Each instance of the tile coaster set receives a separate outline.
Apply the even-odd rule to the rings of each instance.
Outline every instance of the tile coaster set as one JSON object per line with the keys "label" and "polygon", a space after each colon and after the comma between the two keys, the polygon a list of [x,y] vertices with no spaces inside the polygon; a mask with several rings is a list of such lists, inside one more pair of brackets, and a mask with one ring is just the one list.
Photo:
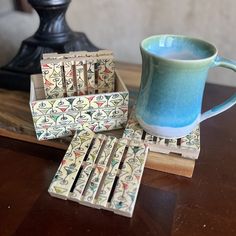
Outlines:
{"label": "tile coaster set", "polygon": [[42,74],[31,75],[31,87],[30,106],[37,138],[39,140],[44,140],[58,138],[72,135],[74,130],[79,130],[88,127],[96,132],[101,131],[112,130],[122,128],[126,125],[128,112],[128,108],[129,94],[127,89],[123,82],[115,70],[112,52],[107,50],[103,50],[96,52],[76,52],[64,54],[59,54],[53,53],[44,55],[41,62]]}
{"label": "tile coaster set", "polygon": [[132,216],[136,200],[147,155],[148,147],[142,141],[132,140],[127,146],[127,139],[118,139],[114,137],[101,134],[94,134],[91,130],[85,129],[81,131],[77,131],[58,169],[48,190],[51,195],[59,198],[71,200],[95,208],[100,208],[112,211],[117,214],[123,215],[128,217]]}
{"label": "tile coaster set", "polygon": [[[152,136],[142,130],[135,117],[133,111],[127,123],[129,94],[125,85],[115,71],[112,52],[107,50],[102,50],[97,52],[73,52],[65,54],[50,53],[44,54],[41,63],[42,75],[31,75],[31,90],[30,105],[37,138],[41,140],[63,137],[75,134],[48,190],[51,195],[58,198],[71,200],[90,207],[109,210],[121,215],[132,217],[135,204],[143,172],[144,166],[154,169],[191,177],[195,161],[198,157],[200,149],[200,138],[199,127],[185,138],[168,140]],[[190,163],[191,169],[189,174],[163,169],[160,160],[172,160],[168,163],[173,167],[174,163]],[[118,129],[126,126],[123,137],[119,139],[115,137],[95,133],[100,131]]]}
{"label": "tile coaster set", "polygon": [[177,139],[166,139],[150,135],[150,134],[145,132],[139,124],[135,116],[134,111],[132,111],[123,134],[123,138],[127,138],[129,141],[134,139],[139,141],[142,140],[149,146],[149,151],[148,158],[146,164],[147,168],[153,169],[165,172],[179,175],[191,178],[194,170],[195,162],[198,158],[200,151],[200,127],[198,126],[189,134],[187,136]]}

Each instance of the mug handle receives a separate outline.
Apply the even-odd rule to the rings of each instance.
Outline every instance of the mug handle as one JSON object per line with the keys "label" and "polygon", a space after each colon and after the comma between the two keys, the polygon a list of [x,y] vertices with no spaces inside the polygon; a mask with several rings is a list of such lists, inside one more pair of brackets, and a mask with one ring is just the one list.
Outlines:
{"label": "mug handle", "polygon": [[[231,107],[236,104],[236,93],[222,103],[205,112],[201,115],[200,122],[201,122],[211,117],[223,112]],[[220,67],[224,67],[230,69],[231,69],[236,72],[236,62],[225,58],[223,57],[217,56],[214,61],[213,67],[219,66]]]}

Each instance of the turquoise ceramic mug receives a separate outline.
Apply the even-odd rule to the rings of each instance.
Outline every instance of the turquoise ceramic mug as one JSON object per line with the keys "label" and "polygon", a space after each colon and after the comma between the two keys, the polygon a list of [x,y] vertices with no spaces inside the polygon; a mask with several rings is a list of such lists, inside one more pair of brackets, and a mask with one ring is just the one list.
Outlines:
{"label": "turquoise ceramic mug", "polygon": [[172,35],[157,35],[145,39],[141,42],[142,68],[142,75],[140,88],[136,106],[136,116],[140,124],[146,132],[156,136],[167,138],[180,138],[190,133],[199,123],[228,109],[236,103],[236,93],[223,103],[202,114],[201,113],[202,101],[204,89],[209,69],[218,66],[225,67],[236,71],[236,62],[224,58],[217,55],[217,50],[215,46],[202,40],[182,36]]}

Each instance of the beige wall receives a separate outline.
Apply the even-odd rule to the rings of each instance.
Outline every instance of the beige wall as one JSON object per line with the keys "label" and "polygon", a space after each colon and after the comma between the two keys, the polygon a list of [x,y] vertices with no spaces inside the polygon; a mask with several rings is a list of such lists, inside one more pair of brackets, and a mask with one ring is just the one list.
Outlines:
{"label": "beige wall", "polygon": [[[90,39],[100,47],[113,49],[118,60],[134,63],[141,63],[141,59],[139,51],[139,43],[144,38],[154,34],[163,34],[167,33],[174,34],[182,34],[202,38],[215,44],[219,49],[220,54],[224,56],[236,59],[236,33],[235,29],[236,19],[236,0],[139,0],[92,0],[86,1],[76,0],[72,0],[67,16],[69,24],[74,30],[86,32]],[[215,71],[210,73],[210,81],[223,84],[236,85],[236,76],[233,72],[222,69],[215,69]]]}
{"label": "beige wall", "polygon": [[[67,13],[68,24],[76,31],[84,31],[87,35],[98,47],[113,49],[117,60],[133,63],[141,63],[141,59],[139,49],[139,44],[142,39],[154,34],[182,34],[201,38],[209,41],[215,44],[219,49],[220,54],[227,57],[236,59],[236,33],[235,29],[236,21],[236,0],[98,0],[90,0],[86,1],[78,0],[72,0]],[[6,14],[0,15],[0,40],[1,44],[0,61],[1,66],[11,59],[16,53],[23,39],[30,36],[37,29],[38,23],[38,17],[36,14],[32,15],[12,12],[8,15]],[[236,86],[236,76],[233,72],[219,68],[210,73],[210,82]],[[0,0],[2,8],[4,1],[7,5],[9,0]]]}

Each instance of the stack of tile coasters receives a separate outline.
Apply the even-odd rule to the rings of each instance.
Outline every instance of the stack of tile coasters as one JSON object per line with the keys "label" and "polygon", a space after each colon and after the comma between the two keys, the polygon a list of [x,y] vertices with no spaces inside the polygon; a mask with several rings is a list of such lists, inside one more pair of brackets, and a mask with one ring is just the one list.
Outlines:
{"label": "stack of tile coasters", "polygon": [[124,138],[118,139],[112,136],[106,136],[102,134],[94,134],[89,128],[76,132],[62,161],[56,173],[48,190],[51,196],[66,200],[71,200],[90,207],[105,209],[124,216],[132,217],[133,212],[145,164],[148,151],[148,147],[143,141],[133,140],[128,143],[128,140]]}
{"label": "stack of tile coasters", "polygon": [[68,96],[102,93],[113,92],[115,83],[115,73],[114,58],[111,51],[107,50],[101,50],[96,52],[89,52],[85,51],[65,53],[66,54],[49,53],[43,55],[43,60],[41,60],[41,67],[44,83],[47,86],[44,86],[46,98],[56,98]]}
{"label": "stack of tile coasters", "polygon": [[129,140],[133,140],[144,141],[148,145],[150,150],[146,164],[146,167],[152,169],[187,177],[192,177],[193,172],[194,170],[195,162],[198,158],[200,151],[200,129],[198,125],[189,135],[179,139],[166,139],[150,135],[143,130],[136,119],[134,111],[132,111],[124,132],[123,137]]}
{"label": "stack of tile coasters", "polygon": [[37,139],[42,140],[59,138],[72,135],[75,130],[79,130],[87,127],[96,132],[124,128],[127,122],[129,94],[127,89],[120,76],[115,72],[114,59],[111,51],[107,50],[101,50],[96,52],[74,52],[62,54],[52,53],[44,54],[41,63],[42,74],[32,75],[31,80],[30,106]]}

